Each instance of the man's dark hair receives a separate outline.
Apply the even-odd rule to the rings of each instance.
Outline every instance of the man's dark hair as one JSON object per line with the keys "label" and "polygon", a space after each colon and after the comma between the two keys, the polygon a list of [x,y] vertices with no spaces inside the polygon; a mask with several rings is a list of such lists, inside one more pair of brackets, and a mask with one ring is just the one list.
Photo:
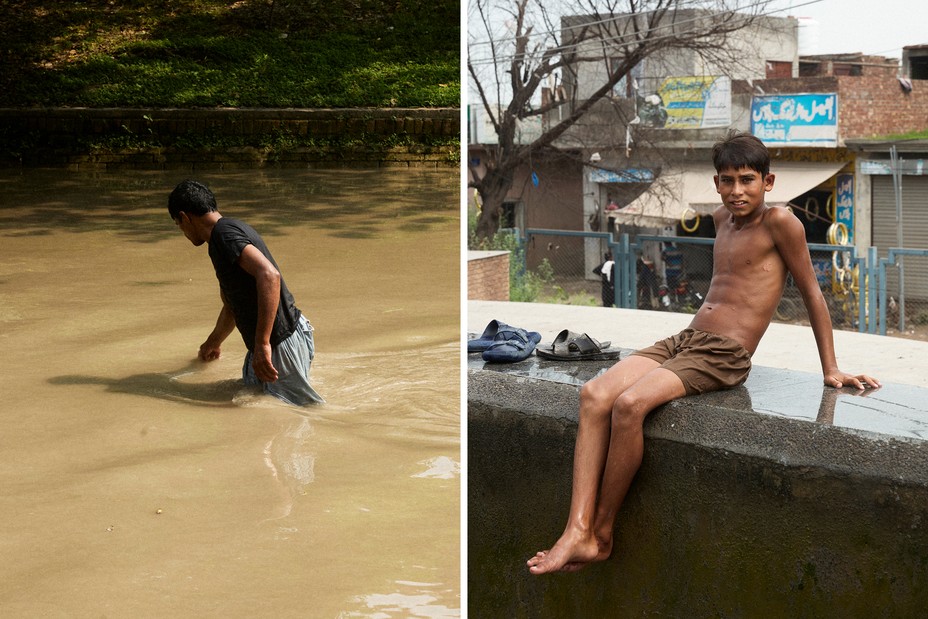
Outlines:
{"label": "man's dark hair", "polygon": [[737,169],[745,167],[755,170],[764,178],[769,174],[770,164],[770,158],[768,149],[761,140],[751,134],[731,131],[727,137],[715,143],[712,150],[712,157],[714,166],[717,172],[725,168]]}
{"label": "man's dark hair", "polygon": [[190,215],[201,216],[217,210],[215,197],[209,188],[201,183],[191,180],[185,180],[178,184],[169,196],[168,209],[172,219],[177,219],[182,211]]}

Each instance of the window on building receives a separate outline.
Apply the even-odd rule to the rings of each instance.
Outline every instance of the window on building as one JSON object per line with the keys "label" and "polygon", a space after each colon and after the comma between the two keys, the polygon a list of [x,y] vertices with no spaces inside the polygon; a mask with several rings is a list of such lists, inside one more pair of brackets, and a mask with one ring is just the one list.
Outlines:
{"label": "window on building", "polygon": [[839,63],[835,63],[833,67],[833,76],[860,76],[862,73],[862,68],[859,64]]}
{"label": "window on building", "polygon": [[928,56],[923,57],[912,57],[909,59],[910,69],[910,79],[928,79]]}
{"label": "window on building", "polygon": [[821,63],[817,62],[807,62],[799,61],[799,77],[812,77],[821,75],[822,71]]}
{"label": "window on building", "polygon": [[522,205],[520,201],[504,201],[502,205],[502,210],[500,220],[500,228],[521,229],[522,225]]}
{"label": "window on building", "polygon": [[792,78],[792,63],[785,61],[772,61],[768,60],[766,63],[766,79],[787,78]]}

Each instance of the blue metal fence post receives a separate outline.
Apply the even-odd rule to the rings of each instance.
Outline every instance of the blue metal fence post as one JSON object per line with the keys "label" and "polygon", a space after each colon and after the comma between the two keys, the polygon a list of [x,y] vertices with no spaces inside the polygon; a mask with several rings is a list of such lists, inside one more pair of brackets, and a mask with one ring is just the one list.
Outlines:
{"label": "blue metal fence post", "polygon": [[877,306],[872,304],[876,298],[872,286],[876,282],[872,276],[874,264],[868,249],[868,256],[857,258],[857,267],[858,279],[857,286],[858,332],[875,332],[876,325],[875,314],[871,309]]}
{"label": "blue metal fence post", "polygon": [[631,291],[633,283],[633,271],[630,266],[633,262],[630,250],[629,237],[628,233],[621,233],[619,241],[619,253],[622,257],[621,267],[622,269],[622,278],[621,305],[618,307],[627,308],[631,308]]}
{"label": "blue metal fence post", "polygon": [[879,261],[879,334],[886,336],[886,318],[887,296],[886,267],[888,260],[884,258]]}
{"label": "blue metal fence post", "polygon": [[[858,295],[863,288],[864,294],[858,301],[862,306],[866,303],[866,311],[861,311],[859,320],[865,320],[867,324],[867,332],[872,334],[877,332],[877,307],[878,297],[876,285],[877,281],[875,273],[878,259],[876,253],[876,248],[872,246],[868,248],[868,255],[866,261],[859,270],[859,274],[863,272],[865,279],[862,283],[858,277]],[[859,328],[859,332],[863,332],[863,328]]]}
{"label": "blue metal fence post", "polygon": [[[876,253],[876,248],[871,246],[868,250],[867,259],[858,271],[866,278],[862,283],[858,277],[858,302],[861,308],[859,312],[859,332],[864,332],[862,320],[867,322],[867,333],[877,333],[877,307],[878,299],[877,288],[876,267],[878,260]],[[864,295],[859,295],[862,288]],[[866,309],[862,308],[866,303]]]}
{"label": "blue metal fence post", "polygon": [[[856,258],[855,260],[858,271],[858,285],[856,302],[857,308],[858,332],[863,333],[868,327],[867,304],[868,294],[867,283],[869,279],[869,271],[866,259],[860,258]],[[853,289],[853,279],[852,281],[852,291]]]}

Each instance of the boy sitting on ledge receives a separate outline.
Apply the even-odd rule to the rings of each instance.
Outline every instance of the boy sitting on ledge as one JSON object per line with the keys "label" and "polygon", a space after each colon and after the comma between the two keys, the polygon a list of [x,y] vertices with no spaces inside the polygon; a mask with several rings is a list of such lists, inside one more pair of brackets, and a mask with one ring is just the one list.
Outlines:
{"label": "boy sitting on ledge", "polygon": [[713,212],[716,234],[712,280],[706,298],[687,329],[648,348],[636,351],[581,388],[579,423],[574,455],[573,482],[570,510],[565,531],[550,550],[539,552],[527,562],[531,574],[578,570],[591,562],[606,560],[612,552],[614,520],[643,458],[643,423],[648,414],[662,404],[687,395],[734,387],[746,381],[751,368],[751,359],[778,306],[788,274],[792,274],[809,314],[826,385],[837,388],[852,385],[858,389],[881,386],[874,377],[844,374],[837,366],[829,311],[815,276],[802,224],[787,208],[766,206],[764,194],[773,188],[775,177],[769,171],[769,150],[755,136],[734,132],[713,146],[714,181],[723,203]]}

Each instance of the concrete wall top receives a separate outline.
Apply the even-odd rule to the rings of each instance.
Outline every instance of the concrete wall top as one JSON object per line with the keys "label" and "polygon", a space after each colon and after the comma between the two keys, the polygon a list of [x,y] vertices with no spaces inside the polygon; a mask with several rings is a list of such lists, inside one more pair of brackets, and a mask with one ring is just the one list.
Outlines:
{"label": "concrete wall top", "polygon": [[467,260],[480,260],[494,257],[508,254],[511,252],[505,251],[481,251],[469,250],[467,253]]}
{"label": "concrete wall top", "polygon": [[[701,447],[777,462],[782,465],[822,471],[837,475],[881,478],[928,487],[928,389],[907,385],[888,384],[879,390],[860,394],[854,389],[834,389],[823,385],[818,375],[756,366],[746,384],[734,389],[684,398],[671,402],[649,417],[645,426],[645,437],[695,444]],[[468,402],[478,401],[526,415],[554,418],[571,425],[576,425],[579,385],[604,371],[611,363],[583,361],[555,362],[534,357],[517,364],[486,364],[473,354],[468,363]]]}

